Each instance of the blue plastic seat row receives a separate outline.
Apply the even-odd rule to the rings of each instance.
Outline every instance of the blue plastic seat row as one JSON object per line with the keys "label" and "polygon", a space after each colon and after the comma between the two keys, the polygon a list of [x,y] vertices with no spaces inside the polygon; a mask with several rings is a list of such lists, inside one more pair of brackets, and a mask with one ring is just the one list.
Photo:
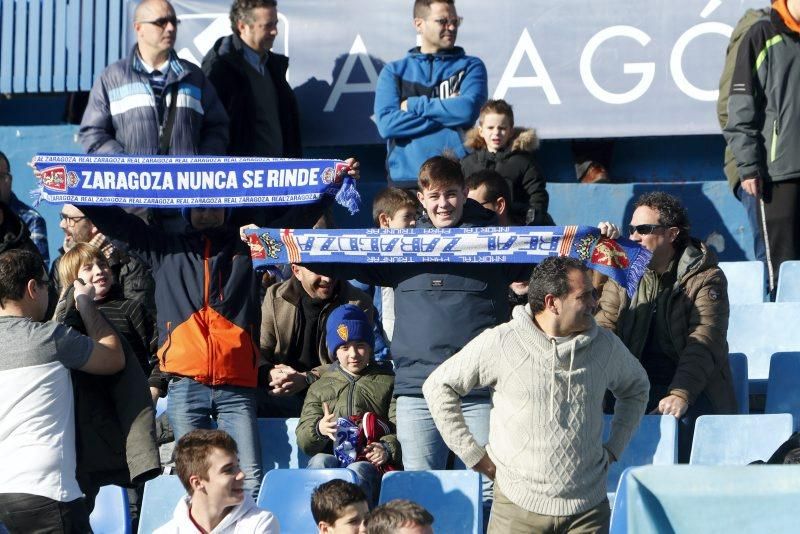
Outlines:
{"label": "blue plastic seat row", "polygon": [[[434,531],[444,533],[482,533],[483,523],[480,476],[472,471],[455,471],[393,472],[383,476],[380,503],[396,498],[412,499],[427,508],[436,518]],[[355,483],[355,474],[347,469],[273,469],[265,475],[257,502],[260,507],[271,511],[278,518],[282,534],[304,534],[317,531],[310,509],[311,494],[318,485],[331,480],[340,479]],[[172,475],[163,475],[146,483],[139,534],[148,534],[171,519],[176,503],[184,496],[184,490],[177,477]]]}
{"label": "blue plastic seat row", "polygon": [[640,533],[685,533],[734,532],[738,533],[797,532],[797,497],[800,493],[800,479],[795,466],[677,466],[646,466],[626,470],[623,474],[617,494],[617,504],[612,512],[610,533],[615,534]]}
{"label": "blue plastic seat row", "polygon": [[[759,261],[733,261],[731,262],[720,262],[719,265],[725,274],[728,282],[728,296],[730,305],[752,304],[761,303],[766,300],[766,281],[764,264]],[[800,302],[800,261],[785,261],[780,265],[775,301],[779,303],[795,303]]]}

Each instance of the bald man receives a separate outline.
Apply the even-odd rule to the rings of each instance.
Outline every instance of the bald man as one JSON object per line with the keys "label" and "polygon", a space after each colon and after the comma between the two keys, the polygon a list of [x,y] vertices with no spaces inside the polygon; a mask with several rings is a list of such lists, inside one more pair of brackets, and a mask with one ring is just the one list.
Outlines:
{"label": "bald man", "polygon": [[137,42],[128,57],[109,65],[97,79],[91,91],[88,104],[81,123],[79,138],[84,149],[89,153],[161,154],[182,155],[225,155],[228,139],[228,117],[213,87],[199,68],[177,56],[174,49],[179,21],[171,4],[164,0],[145,0],[136,7],[133,26]]}

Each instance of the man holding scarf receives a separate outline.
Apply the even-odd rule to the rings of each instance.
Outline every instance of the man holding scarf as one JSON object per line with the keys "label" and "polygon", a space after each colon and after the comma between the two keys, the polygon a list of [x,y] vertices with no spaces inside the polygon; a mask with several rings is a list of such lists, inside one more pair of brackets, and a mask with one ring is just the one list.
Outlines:
{"label": "man holding scarf", "polygon": [[[156,288],[157,323],[159,336],[158,367],[168,378],[169,405],[168,416],[177,439],[196,428],[212,428],[212,419],[238,443],[241,467],[246,476],[244,488],[255,497],[261,482],[261,455],[256,422],[256,393],[259,359],[259,329],[260,325],[259,280],[253,268],[248,245],[241,241],[238,226],[231,224],[231,208],[182,208],[181,213],[188,225],[182,234],[170,233],[146,225],[141,219],[116,207],[81,205],[80,209],[105,236],[122,244],[151,267]],[[282,217],[272,221],[277,226],[302,228],[312,226],[333,199],[329,196],[313,204],[290,207]],[[358,163],[351,159],[345,162],[352,177],[358,178]],[[151,387],[161,387],[162,377],[155,370],[150,382]]]}
{"label": "man holding scarf", "polygon": [[674,416],[679,422],[679,460],[685,462],[689,459],[694,422],[702,414],[736,414],[736,404],[728,358],[727,333],[729,313],[727,282],[724,274],[718,265],[715,252],[703,243],[689,236],[690,223],[686,209],[677,198],[662,192],[651,192],[638,197],[630,224],[630,238],[652,252],[651,261],[632,297],[615,280],[609,280],[604,286],[596,318],[598,324],[614,331],[633,354],[641,361],[651,383],[648,412]]}

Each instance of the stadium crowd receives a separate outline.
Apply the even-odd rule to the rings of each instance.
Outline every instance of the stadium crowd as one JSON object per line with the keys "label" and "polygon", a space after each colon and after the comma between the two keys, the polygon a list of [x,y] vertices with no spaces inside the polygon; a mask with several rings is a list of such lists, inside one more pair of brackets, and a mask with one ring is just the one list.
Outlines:
{"label": "stadium crowd", "polygon": [[[0,385],[7,393],[0,401],[0,520],[10,532],[90,532],[89,516],[101,485],[126,486],[135,521],[140,510],[144,484],[172,464],[187,493],[160,532],[280,532],[276,515],[255,505],[263,474],[257,418],[298,418],[296,442],[310,458],[308,468],[348,467],[359,483],[332,481],[317,487],[309,505],[320,532],[431,532],[436,518],[411,500],[377,505],[382,475],[393,470],[473,469],[482,475],[488,532],[608,532],[610,511],[606,493],[606,471],[621,455],[645,413],[669,415],[679,420],[679,460],[687,462],[695,419],[702,415],[737,413],[726,342],[729,312],[727,283],[714,251],[692,236],[689,214],[678,199],[660,191],[639,196],[626,235],[653,255],[633,295],[615,281],[593,276],[579,260],[554,256],[535,266],[502,264],[294,264],[257,272],[239,232],[244,227],[331,228],[330,198],[310,207],[141,209],[67,204],[61,209],[62,254],[50,264],[42,219],[12,193],[9,160],[0,152]],[[485,64],[455,44],[462,19],[453,0],[414,0],[413,21],[420,44],[379,73],[374,118],[387,146],[388,187],[376,196],[372,208],[375,227],[394,229],[553,225],[545,177],[536,162],[536,131],[516,124],[512,107],[504,100],[489,100]],[[134,14],[135,45],[127,57],[107,67],[94,83],[80,128],[79,139],[88,154],[213,155],[301,158],[298,103],[285,78],[289,58],[270,51],[278,30],[278,5],[274,0],[234,0],[230,13],[232,34],[219,39],[198,67],[178,57],[173,47],[180,22],[167,0],[142,0]],[[800,32],[800,1],[778,0],[769,20],[757,23],[735,68],[727,135],[741,174],[741,189],[758,198],[763,187],[796,190],[798,168],[787,154],[762,165],[755,140],[757,105],[784,117],[768,103],[773,91],[753,87],[767,75],[752,77],[751,56],[774,32]],[[794,240],[774,237],[788,212],[799,212],[783,192],[784,204],[761,203],[771,234],[766,247]],[[158,446],[175,439],[174,456],[162,462]],[[155,402],[168,396],[167,416],[155,420]],[[617,226],[598,223],[604,237],[620,237]],[[610,436],[603,441],[603,413],[613,414]],[[359,163],[350,158],[347,172],[358,179]],[[781,249],[780,261],[794,253]]]}

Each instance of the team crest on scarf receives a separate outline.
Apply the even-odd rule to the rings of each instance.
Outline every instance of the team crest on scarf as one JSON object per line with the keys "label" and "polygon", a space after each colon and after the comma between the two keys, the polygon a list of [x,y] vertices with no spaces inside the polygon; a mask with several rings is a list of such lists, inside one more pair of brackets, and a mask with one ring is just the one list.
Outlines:
{"label": "team crest on scarf", "polygon": [[262,235],[262,240],[265,249],[266,255],[273,259],[277,259],[283,246],[282,244],[277,241],[267,234]]}
{"label": "team crest on scarf", "polygon": [[337,332],[341,339],[346,342],[348,341],[348,337],[349,333],[347,325],[343,324],[340,324],[337,328]]}
{"label": "team crest on scarf", "polygon": [[623,269],[628,267],[630,263],[627,255],[624,249],[616,242],[607,238],[601,238],[595,246],[591,258],[591,263],[598,265],[605,265],[610,267]]}

